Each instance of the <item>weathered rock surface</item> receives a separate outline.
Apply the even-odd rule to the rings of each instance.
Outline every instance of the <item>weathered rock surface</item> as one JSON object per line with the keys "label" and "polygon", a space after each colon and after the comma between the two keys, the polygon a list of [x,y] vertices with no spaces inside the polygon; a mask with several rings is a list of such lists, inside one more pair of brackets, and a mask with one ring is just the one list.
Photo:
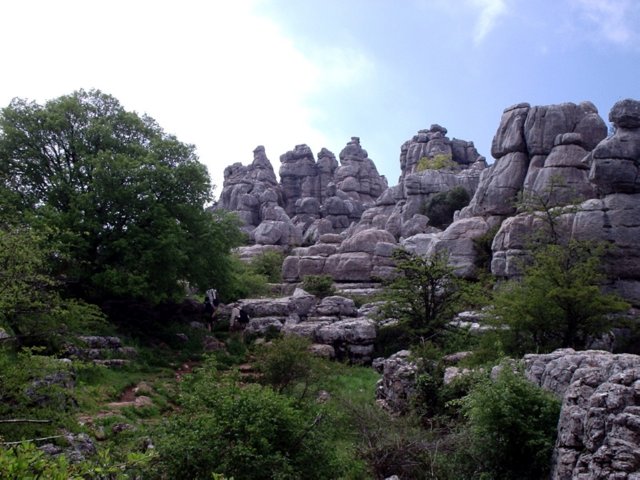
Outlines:
{"label": "weathered rock surface", "polygon": [[462,216],[508,216],[516,212],[515,201],[518,193],[526,187],[526,193],[536,195],[548,195],[554,185],[551,180],[558,178],[554,201],[560,204],[572,197],[589,198],[593,193],[585,182],[585,167],[580,160],[607,136],[607,127],[591,102],[583,102],[578,105],[571,103],[533,107],[525,103],[512,106],[505,110],[492,144],[492,154],[496,159],[495,163],[483,173],[477,192]]}
{"label": "weathered rock surface", "polygon": [[554,453],[552,478],[557,480],[586,479],[637,478],[640,468],[640,356],[626,354],[616,355],[602,351],[587,351],[575,352],[571,348],[541,355],[527,355],[524,359],[527,377],[534,383],[556,394],[562,401],[562,409],[558,426],[558,436]]}
{"label": "weathered rock surface", "polygon": [[336,295],[319,299],[298,288],[291,296],[273,299],[246,299],[239,302],[249,315],[250,319],[245,329],[246,334],[264,336],[271,331],[297,335],[309,338],[315,345],[314,350],[333,358],[344,359],[354,363],[366,364],[371,362],[377,330],[375,322],[365,315],[374,311],[366,309],[360,312],[351,299]]}
{"label": "weathered rock surface", "polygon": [[410,351],[403,350],[392,355],[386,359],[378,359],[374,360],[374,364],[383,376],[378,382],[376,389],[376,398],[378,403],[386,410],[393,413],[399,413],[406,412],[410,406],[411,398],[415,392],[416,388],[416,376],[418,369],[418,365],[410,359]]}
{"label": "weathered rock surface", "polygon": [[[588,178],[590,185],[579,190],[581,180],[574,185],[573,193],[581,191],[577,198],[592,197],[564,210],[565,213],[556,217],[554,227],[561,240],[575,239],[602,242],[611,246],[603,258],[602,265],[613,289],[627,300],[636,305],[640,304],[640,189],[636,190],[634,185],[638,175],[637,169],[640,164],[640,127],[630,128],[640,122],[640,118],[635,116],[640,108],[640,102],[625,99],[615,105],[610,114],[611,121],[622,121],[626,127],[614,123],[616,133],[598,143],[590,154],[586,155],[581,164],[590,167]],[[509,278],[519,274],[520,259],[527,255],[526,245],[534,232],[546,231],[550,228],[543,212],[519,214],[504,221],[493,242],[492,274]],[[536,185],[542,179],[544,171],[556,169],[561,165],[575,164],[574,170],[583,176],[586,171],[577,165],[577,160],[585,145],[583,136],[574,133],[561,135],[535,181]],[[555,189],[545,198],[540,190],[541,197],[549,206],[566,204],[570,194],[569,189]],[[567,147],[570,151],[558,150]],[[599,136],[591,136],[594,141]],[[579,146],[574,141],[582,142]],[[625,165],[615,165],[621,162]]]}

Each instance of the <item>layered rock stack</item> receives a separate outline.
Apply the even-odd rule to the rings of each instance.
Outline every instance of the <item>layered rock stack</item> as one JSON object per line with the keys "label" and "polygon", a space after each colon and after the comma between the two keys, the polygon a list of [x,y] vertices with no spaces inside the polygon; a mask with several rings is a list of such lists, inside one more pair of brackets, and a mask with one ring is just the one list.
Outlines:
{"label": "layered rock stack", "polygon": [[[489,219],[495,216],[500,221],[516,212],[516,197],[526,186],[527,194],[546,196],[553,192],[560,202],[579,195],[588,198],[593,192],[586,188],[588,167],[579,162],[607,135],[607,127],[598,114],[596,107],[591,102],[583,102],[578,105],[571,103],[532,107],[527,102],[506,108],[492,143],[492,156],[497,160],[484,174],[477,192],[470,204],[460,215],[464,218],[482,216]],[[559,177],[556,186],[551,183]],[[559,195],[558,189],[565,191]]]}
{"label": "layered rock stack", "polygon": [[[446,138],[447,129],[433,124],[430,129],[422,130],[402,145],[400,159],[402,171],[399,185],[383,190],[373,205],[349,220],[359,220],[340,235],[320,235],[316,244],[310,247],[294,249],[283,265],[284,281],[299,282],[307,275],[323,274],[332,276],[336,282],[351,284],[366,284],[378,282],[393,273],[392,252],[406,241],[410,244],[416,236],[433,239],[441,231],[431,226],[424,210],[426,202],[436,194],[460,187],[466,190],[471,197],[477,188],[481,171],[487,166],[484,157],[480,156],[471,142]],[[353,173],[355,164],[360,170],[368,164],[366,153],[362,151],[358,139],[353,139],[339,155],[343,164],[336,172],[337,184],[353,198],[369,200],[379,191],[380,185],[367,191],[354,192],[349,185],[355,185]],[[437,169],[422,166],[437,158],[445,159],[447,165]],[[330,213],[335,205],[331,204],[325,212]],[[343,179],[344,172],[351,174]]]}
{"label": "layered rock stack", "polygon": [[[615,104],[608,116],[616,131],[613,135],[598,142],[582,160],[582,169],[587,177],[586,183],[593,193],[590,199],[576,203],[556,219],[558,232],[565,241],[569,238],[602,242],[610,246],[603,259],[603,266],[613,288],[626,299],[636,305],[640,304],[640,184],[638,173],[640,166],[640,101],[624,100]],[[526,254],[526,245],[531,233],[544,227],[544,221],[539,214],[523,213],[505,220],[493,242],[492,273],[498,276],[509,277],[519,274],[519,259]],[[574,153],[565,157],[570,158],[580,147],[575,144],[566,145],[567,137],[574,138],[574,134],[557,135],[554,147],[543,168],[539,172],[535,184],[546,169],[556,169],[547,165],[557,151],[570,146]],[[598,127],[598,135],[592,136],[589,144],[583,142],[583,146],[590,146],[602,133]]]}
{"label": "layered rock stack", "polygon": [[273,299],[251,299],[241,300],[240,303],[251,318],[245,330],[245,335],[253,335],[264,336],[271,331],[302,336],[311,340],[314,344],[314,350],[332,358],[337,358],[360,364],[371,362],[376,334],[376,323],[367,316],[369,311],[365,308],[357,309],[352,299],[339,296],[331,296],[320,299],[300,289],[296,289],[292,296]]}
{"label": "layered rock stack", "polygon": [[272,165],[266,155],[264,147],[259,146],[253,151],[254,157],[253,162],[248,166],[236,163],[226,168],[224,172],[224,184],[219,203],[220,208],[236,212],[243,223],[243,229],[249,234],[252,241],[262,245],[289,245],[301,242],[301,234],[291,221],[283,207],[284,201],[283,191],[277,180]]}
{"label": "layered rock stack", "polygon": [[[322,233],[340,233],[360,219],[363,212],[387,186],[386,178],[377,172],[375,165],[361,146],[358,137],[353,137],[340,154],[340,165],[332,152],[324,148],[319,152],[317,161],[308,145],[299,145],[281,156],[280,183],[278,183],[272,166],[262,146],[255,148],[253,164],[247,166],[237,163],[226,168],[223,189],[219,204],[220,208],[236,212],[243,222],[245,229],[254,245],[291,247],[315,242]],[[249,251],[257,253],[264,249],[253,247]]]}

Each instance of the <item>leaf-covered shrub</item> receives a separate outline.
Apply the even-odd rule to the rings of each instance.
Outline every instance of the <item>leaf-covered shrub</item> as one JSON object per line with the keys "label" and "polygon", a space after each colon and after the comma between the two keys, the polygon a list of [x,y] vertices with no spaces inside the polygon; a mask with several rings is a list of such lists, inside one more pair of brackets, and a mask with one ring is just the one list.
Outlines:
{"label": "leaf-covered shrub", "polygon": [[285,256],[280,252],[274,251],[267,251],[252,259],[251,264],[251,270],[255,273],[263,276],[271,283],[277,283],[281,281],[282,275],[282,264]]}
{"label": "leaf-covered shrub", "polygon": [[420,158],[416,167],[416,172],[421,172],[427,170],[454,169],[458,168],[458,164],[453,160],[451,154],[442,154],[437,154],[432,157],[424,157]]}
{"label": "leaf-covered shrub", "polygon": [[302,288],[309,293],[318,297],[323,298],[335,294],[335,289],[333,285],[333,278],[329,275],[305,275],[302,284]]}
{"label": "leaf-covered shrub", "polygon": [[484,474],[484,478],[517,479],[527,479],[536,480],[548,477],[560,408],[560,402],[556,397],[534,385],[513,370],[514,365],[504,363],[496,381],[488,380],[478,384],[464,400],[463,410],[468,419],[474,461],[480,462],[479,468]]}
{"label": "leaf-covered shrub", "polygon": [[179,412],[160,426],[155,436],[159,465],[155,465],[150,476],[159,471],[168,478],[210,479],[214,473],[239,479],[329,479],[339,477],[340,473],[336,467],[333,447],[328,444],[329,433],[325,432],[322,417],[310,409],[299,409],[290,398],[276,393],[271,388],[255,384],[241,385],[228,381],[221,381],[211,368],[204,368],[183,383]]}
{"label": "leaf-covered shrub", "polygon": [[423,210],[424,214],[429,218],[429,224],[438,228],[443,229],[452,223],[455,211],[462,209],[470,203],[470,196],[466,189],[459,186],[447,191],[438,193],[432,196],[426,203]]}
{"label": "leaf-covered shrub", "polygon": [[9,448],[0,448],[0,478],[7,479],[83,480],[92,479],[124,480],[140,478],[138,468],[149,460],[150,456],[143,454],[130,454],[125,463],[117,462],[111,457],[108,451],[102,451],[94,458],[80,462],[70,463],[64,455],[54,456],[47,455],[30,442],[26,442]]}
{"label": "leaf-covered shrub", "polygon": [[302,384],[304,395],[310,383],[314,380],[316,367],[318,359],[309,351],[310,341],[301,337],[293,335],[288,335],[275,340],[270,344],[262,346],[256,353],[256,363],[261,374],[261,380],[268,385],[272,386],[279,393],[289,391],[298,384]]}

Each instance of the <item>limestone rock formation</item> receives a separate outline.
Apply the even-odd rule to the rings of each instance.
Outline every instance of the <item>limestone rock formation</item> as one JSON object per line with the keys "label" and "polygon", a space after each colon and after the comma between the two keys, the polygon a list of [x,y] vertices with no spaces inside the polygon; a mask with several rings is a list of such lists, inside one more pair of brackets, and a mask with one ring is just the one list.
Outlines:
{"label": "limestone rock formation", "polygon": [[382,377],[378,382],[376,389],[376,398],[378,403],[386,410],[392,413],[399,413],[406,412],[411,405],[412,397],[416,390],[416,375],[418,370],[418,366],[410,357],[410,351],[406,350],[402,350],[392,355],[386,359],[376,359],[373,364],[377,366],[377,370],[382,373]]}
{"label": "limestone rock formation", "polygon": [[[424,213],[425,203],[436,194],[460,187],[472,195],[477,187],[481,172],[486,166],[484,158],[479,155],[472,143],[446,137],[446,129],[434,124],[430,129],[421,131],[402,146],[400,159],[403,172],[398,185],[384,190],[370,207],[350,217],[349,207],[349,199],[371,200],[379,193],[379,186],[370,190],[369,194],[362,191],[346,200],[338,196],[327,199],[323,205],[326,218],[331,220],[334,231],[340,231],[337,226],[346,226],[352,222],[358,221],[336,238],[319,235],[316,245],[303,249],[295,249],[284,262],[284,281],[295,282],[302,280],[305,275],[327,274],[332,276],[336,282],[369,282],[389,277],[394,271],[391,255],[400,242],[417,235],[440,232],[429,224],[429,219]],[[362,168],[367,165],[366,153],[362,150],[356,138],[339,154],[343,165],[336,170],[337,185],[345,198],[345,184],[342,180],[345,171],[354,172],[354,164]],[[440,248],[450,244],[467,243],[459,255],[459,263],[463,264],[469,253],[471,239],[463,240],[464,233],[458,230],[446,237]],[[435,158],[442,163],[437,169],[427,168]],[[461,269],[472,269],[470,265],[464,264]]]}
{"label": "limestone rock formation", "polygon": [[[244,299],[239,302],[251,318],[245,329],[245,334],[264,336],[270,331],[299,335],[310,339],[314,344],[331,346],[331,357],[348,360],[354,363],[370,363],[372,359],[373,347],[377,332],[375,322],[366,316],[366,311],[360,312],[355,306],[353,300],[339,296],[332,296],[319,299],[299,288],[289,297],[261,299]],[[327,351],[317,345],[316,350]]]}
{"label": "limestone rock formation", "polygon": [[617,355],[602,351],[584,351],[578,352],[565,348],[549,354],[527,355],[524,359],[527,377],[534,383],[556,394],[563,401],[558,427],[558,435],[554,452],[551,478],[555,480],[586,479],[636,478],[640,469],[640,356],[627,354]]}
{"label": "limestone rock formation", "polygon": [[591,102],[583,102],[578,105],[571,103],[533,107],[526,103],[517,104],[505,110],[492,144],[492,154],[497,161],[485,171],[476,194],[461,216],[509,216],[516,212],[515,201],[518,193],[524,189],[528,194],[546,196],[553,192],[554,179],[559,178],[557,189],[565,190],[562,194],[555,192],[557,204],[564,203],[573,191],[583,199],[590,198],[592,191],[584,185],[585,166],[579,161],[607,135],[606,123],[599,117],[596,107]]}
{"label": "limestone rock formation", "polygon": [[[640,127],[633,127],[640,124],[640,102],[624,99],[613,107],[610,116],[616,130],[613,135],[599,142],[591,152],[585,156],[583,164],[590,168],[588,179],[593,192],[591,198],[564,210],[563,214],[557,216],[555,228],[561,238],[602,242],[611,246],[603,259],[603,267],[615,290],[626,299],[634,304],[640,304],[640,218],[640,190],[633,186],[637,178],[640,164]],[[548,227],[545,223],[544,213],[521,213],[507,219],[501,226],[493,242],[492,274],[509,278],[519,274],[519,259],[526,255],[526,244],[532,233]],[[553,164],[574,162],[587,144],[577,145],[570,142],[575,134],[562,134],[556,140],[556,144],[536,180],[540,179],[559,147],[571,147],[573,153],[569,153]],[[587,193],[587,187],[583,187],[582,192]],[[563,197],[560,190],[558,198]],[[557,214],[562,212],[558,206]]]}

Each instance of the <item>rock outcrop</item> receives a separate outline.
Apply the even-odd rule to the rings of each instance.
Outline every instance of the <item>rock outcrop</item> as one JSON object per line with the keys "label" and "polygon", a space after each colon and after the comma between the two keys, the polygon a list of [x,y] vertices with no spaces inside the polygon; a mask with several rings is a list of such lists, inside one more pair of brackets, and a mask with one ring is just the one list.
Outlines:
{"label": "rock outcrop", "polygon": [[328,346],[331,350],[329,357],[348,360],[353,363],[365,364],[371,362],[377,330],[375,322],[367,316],[367,310],[359,311],[352,300],[341,296],[331,296],[320,299],[300,289],[296,289],[292,296],[271,299],[246,299],[239,302],[249,315],[250,320],[245,329],[245,334],[263,336],[271,331],[302,336],[311,340],[314,344]]}
{"label": "rock outcrop", "polygon": [[534,383],[556,394],[563,401],[558,427],[558,435],[554,452],[552,471],[552,480],[601,479],[636,479],[640,470],[640,356],[627,354],[617,355],[602,351],[576,351],[565,349],[548,354],[524,356],[527,377]]}
{"label": "rock outcrop", "polygon": [[[640,184],[636,185],[640,163],[640,101],[624,100],[615,104],[609,116],[615,128],[615,133],[596,144],[591,152],[584,156],[582,163],[588,170],[588,180],[592,193],[589,199],[571,205],[563,210],[558,206],[555,211],[555,229],[561,240],[575,239],[602,242],[610,246],[603,259],[603,267],[613,289],[626,299],[636,305],[640,304]],[[550,228],[543,212],[527,212],[508,218],[502,225],[493,242],[492,274],[503,277],[513,277],[519,274],[520,259],[527,254],[526,245],[533,232]],[[566,139],[575,137],[575,133],[558,135],[553,150],[547,158],[544,169],[539,172],[538,180],[556,152],[565,152],[564,147],[571,147],[573,153],[565,155],[566,163],[574,162],[580,153],[600,136],[600,129],[591,128],[586,131],[598,130],[598,135],[585,136],[591,140],[579,146],[567,143]],[[549,207],[566,204],[562,191],[556,192],[550,191],[552,195],[557,193],[556,202],[546,203]],[[585,196],[589,190],[584,186],[582,192]],[[597,122],[590,120],[592,126]],[[552,162],[555,166],[560,160]],[[546,197],[547,201],[554,198]]]}
{"label": "rock outcrop", "polygon": [[[615,290],[635,305],[640,305],[640,210],[638,199],[640,192],[640,102],[628,99],[617,103],[608,115],[616,132],[607,138],[607,127],[591,102],[538,106],[521,103],[505,109],[491,146],[495,161],[489,168],[471,142],[447,138],[447,130],[437,124],[419,132],[401,146],[400,162],[402,172],[398,184],[389,189],[355,136],[337,158],[324,148],[315,161],[310,148],[302,144],[282,156],[281,185],[277,181],[263,149],[257,148],[250,168],[237,164],[225,170],[225,185],[220,206],[240,212],[255,245],[246,249],[247,257],[263,251],[265,244],[284,249],[304,243],[307,247],[294,249],[284,263],[284,281],[298,283],[305,275],[328,274],[338,283],[369,284],[394,274],[391,253],[400,246],[426,256],[445,250],[460,276],[475,277],[483,252],[478,251],[478,244],[491,243],[491,272],[498,277],[518,276],[520,259],[528,254],[525,248],[532,233],[545,227],[538,213],[518,213],[518,198],[531,206],[544,205],[545,209],[568,207],[557,219],[557,230],[567,238],[599,240],[612,246],[602,262]],[[463,188],[471,197],[470,204],[455,214],[453,222],[442,231],[431,225],[426,206],[433,197],[455,188]]]}
{"label": "rock outcrop", "polygon": [[411,407],[412,398],[416,390],[416,377],[418,370],[418,365],[412,360],[410,351],[406,350],[402,350],[392,355],[386,359],[376,359],[373,366],[383,375],[376,385],[376,398],[377,402],[381,407],[390,412],[395,414],[404,413]]}
{"label": "rock outcrop", "polygon": [[[402,170],[399,184],[382,192],[373,205],[358,214],[358,221],[339,235],[319,235],[316,244],[310,247],[294,249],[284,262],[283,275],[286,282],[300,282],[305,275],[329,274],[339,283],[357,282],[365,283],[387,278],[394,273],[392,253],[405,240],[418,235],[433,234],[440,231],[429,224],[429,219],[425,214],[425,204],[435,195],[460,186],[472,197],[477,187],[481,171],[487,166],[484,157],[480,156],[471,142],[446,138],[447,130],[438,125],[432,125],[431,129],[421,131],[402,146],[400,159]],[[468,256],[472,241],[464,232],[457,230],[445,236],[439,248],[445,248],[451,244],[466,243],[459,257],[460,269],[471,268],[461,260]],[[339,155],[343,163],[356,161],[363,156],[358,143],[352,143]],[[347,210],[331,210],[339,204],[333,204],[334,200],[325,201],[325,213]],[[328,215],[334,226],[337,216]],[[378,192],[377,188],[371,191],[371,196]],[[344,189],[345,183],[337,183]],[[489,229],[481,225],[483,232]],[[429,168],[434,165],[440,168]]]}

